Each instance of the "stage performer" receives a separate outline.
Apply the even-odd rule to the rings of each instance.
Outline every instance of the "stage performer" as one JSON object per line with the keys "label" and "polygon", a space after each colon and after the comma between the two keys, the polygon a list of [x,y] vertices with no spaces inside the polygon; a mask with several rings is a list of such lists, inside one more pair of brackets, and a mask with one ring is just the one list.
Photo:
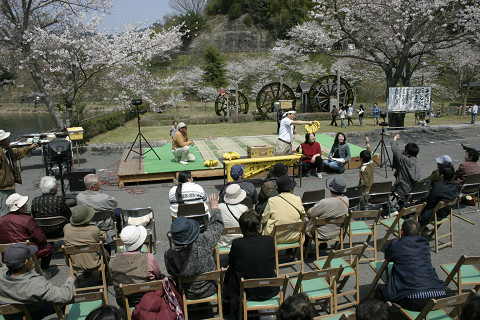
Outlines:
{"label": "stage performer", "polygon": [[278,139],[275,148],[275,155],[279,156],[287,154],[291,154],[292,149],[292,145],[293,135],[296,133],[292,125],[303,124],[312,124],[312,121],[294,120],[296,115],[296,111],[294,109],[290,109],[285,113],[280,125]]}
{"label": "stage performer", "polygon": [[321,154],[321,147],[319,143],[315,141],[315,133],[307,133],[305,136],[305,142],[300,145],[297,149],[298,152],[300,148],[303,155],[302,160],[302,171],[305,176],[310,176],[310,171],[316,168],[316,175],[319,179],[322,178],[321,170],[323,165]]}
{"label": "stage performer", "polygon": [[22,159],[34,149],[39,146],[34,143],[28,146],[14,149],[10,147],[10,132],[5,132],[4,130],[0,130],[0,217],[3,216],[9,212],[8,208],[5,203],[6,199],[12,194],[16,193],[16,183],[22,184],[20,172],[17,164],[17,160]]}
{"label": "stage performer", "polygon": [[187,161],[191,162],[195,162],[195,156],[189,152],[190,145],[193,145],[193,141],[189,140],[188,139],[187,126],[184,122],[180,122],[177,127],[178,131],[175,134],[172,140],[172,152],[175,158],[175,161],[181,163],[179,164],[188,165]]}

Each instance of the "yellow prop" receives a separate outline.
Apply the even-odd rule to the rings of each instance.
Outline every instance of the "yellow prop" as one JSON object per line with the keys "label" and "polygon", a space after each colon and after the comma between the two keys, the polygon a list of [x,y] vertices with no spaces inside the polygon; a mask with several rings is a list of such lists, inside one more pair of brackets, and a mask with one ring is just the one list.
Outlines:
{"label": "yellow prop", "polygon": [[233,152],[227,152],[223,154],[223,159],[226,160],[235,160],[240,158],[240,156],[237,152],[231,151]]}
{"label": "yellow prop", "polygon": [[211,167],[215,167],[219,164],[218,160],[206,160],[204,163],[205,166]]}
{"label": "yellow prop", "polygon": [[311,125],[307,124],[306,126],[305,124],[305,129],[307,133],[314,133],[318,131],[320,127],[320,122],[315,120],[316,121],[313,121]]}

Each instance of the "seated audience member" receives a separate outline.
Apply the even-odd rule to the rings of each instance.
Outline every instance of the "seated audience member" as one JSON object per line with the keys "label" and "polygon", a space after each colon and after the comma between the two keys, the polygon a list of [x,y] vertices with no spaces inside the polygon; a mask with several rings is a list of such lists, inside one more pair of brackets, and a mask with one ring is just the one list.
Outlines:
{"label": "seated audience member", "polygon": [[460,320],[476,320],[480,319],[480,296],[477,294],[473,295],[469,299],[462,307],[461,313]]}
{"label": "seated audience member", "polygon": [[314,310],[312,305],[307,295],[303,293],[298,293],[300,294],[293,295],[284,300],[277,312],[277,320],[314,320]]}
{"label": "seated audience member", "polygon": [[[318,203],[307,212],[309,219],[309,223],[307,227],[307,231],[311,229],[314,222],[314,218],[318,217],[321,218],[335,218],[348,215],[348,211],[349,201],[347,197],[342,194],[347,190],[345,178],[339,176],[328,178],[325,185],[330,191],[331,197],[320,200]],[[317,227],[318,233],[318,238],[321,240],[328,240],[337,237],[340,231],[340,226],[332,224]],[[314,234],[314,230],[311,230],[310,237]],[[326,248],[326,244],[322,245]]]}
{"label": "seated audience member", "polygon": [[385,249],[385,258],[394,264],[386,285],[378,285],[376,289],[376,298],[384,301],[388,301],[396,303],[409,310],[416,311],[422,310],[431,298],[442,298],[446,296],[446,287],[443,281],[440,280],[432,264],[430,256],[430,246],[428,241],[418,233],[420,226],[418,222],[412,219],[408,219],[403,222],[401,233],[401,238],[394,239]]}
{"label": "seated audience member", "polygon": [[[114,212],[117,224],[117,231],[120,232],[122,227],[121,214],[121,208],[118,208],[118,201],[113,197],[101,192],[101,183],[97,175],[93,174],[89,174],[84,177],[84,182],[86,190],[77,195],[77,205],[93,208],[95,213],[103,211],[110,210]],[[107,242],[111,243],[116,233],[114,229],[114,220],[111,218],[107,218],[106,220],[95,222],[99,229],[105,232],[108,237]]]}
{"label": "seated audience member", "polygon": [[208,198],[202,186],[193,182],[193,179],[190,171],[183,171],[179,173],[178,180],[178,185],[171,188],[169,192],[170,213],[173,219],[177,217],[178,208],[179,204],[185,204],[204,203],[205,211],[207,213],[209,213],[209,209],[207,203]]}
{"label": "seated audience member", "polygon": [[351,154],[349,146],[346,142],[346,138],[344,132],[337,132],[334,142],[330,151],[328,159],[324,160],[323,164],[331,170],[337,173],[343,173],[345,170],[345,166],[349,161],[351,157]]}
{"label": "seated audience member", "polygon": [[[71,216],[71,211],[63,198],[63,197],[56,196],[58,189],[58,185],[54,176],[43,176],[40,181],[40,188],[42,195],[35,198],[32,201],[31,211],[34,218],[42,218],[62,216],[69,220]],[[41,227],[48,238],[63,237],[63,228],[65,224],[56,226],[46,227]]]}
{"label": "seated audience member", "polygon": [[258,200],[258,195],[255,186],[251,182],[243,180],[245,167],[244,165],[233,165],[230,171],[230,175],[234,181],[230,182],[222,188],[219,195],[219,199],[220,203],[224,202],[224,197],[227,187],[232,184],[238,184],[246,192],[246,196],[252,199],[252,204],[255,205]]}
{"label": "seated audience member", "polygon": [[[194,220],[183,217],[179,217],[172,221],[171,232],[173,243],[173,247],[165,252],[164,257],[167,272],[172,276],[177,284],[179,277],[190,277],[202,273],[216,270],[216,265],[214,257],[215,248],[224,229],[224,225],[220,211],[218,208],[218,198],[213,194],[209,197],[211,212],[210,223],[206,231],[200,234],[200,228],[198,223]],[[190,284],[182,285],[187,298],[192,299],[197,299],[207,297],[215,293],[217,289],[215,281],[201,281]]]}
{"label": "seated audience member", "polygon": [[300,151],[300,147],[303,155],[302,160],[302,171],[305,176],[310,176],[310,171],[315,169],[315,173],[318,178],[322,178],[321,170],[323,165],[321,154],[321,147],[319,143],[315,141],[315,133],[307,133],[305,136],[305,141],[298,147],[296,151]]}
{"label": "seated audience member", "polygon": [[32,244],[37,246],[36,257],[41,260],[41,266],[42,270],[46,270],[50,267],[50,262],[53,249],[53,246],[47,243],[47,238],[28,211],[28,196],[22,196],[18,193],[14,193],[7,198],[6,203],[9,210],[8,214],[0,218],[0,243],[4,244],[29,241]]}
{"label": "seated audience member", "polygon": [[[77,206],[72,209],[72,215],[69,223],[64,228],[64,237],[65,245],[70,246],[84,246],[101,242],[106,242],[107,235],[96,226],[89,223],[95,213],[94,209],[83,206]],[[80,253],[78,254],[72,255],[72,260],[73,268],[78,272],[89,272],[96,269],[100,266],[100,261],[101,257],[96,253]],[[105,249],[109,252],[112,250],[105,244]]]}
{"label": "seated audience member", "polygon": [[370,299],[364,301],[357,305],[356,310],[355,317],[356,315],[356,320],[391,320],[391,313],[390,308],[386,302],[375,299]]}
{"label": "seated audience member", "polygon": [[117,307],[110,305],[103,305],[90,312],[88,315],[85,319],[86,320],[123,320],[120,311]]}
{"label": "seated audience member", "polygon": [[[289,176],[284,175],[277,179],[277,186],[279,195],[270,198],[262,216],[262,223],[266,225],[262,233],[265,235],[272,235],[274,226],[278,224],[283,224],[301,222],[306,213],[302,203],[301,198],[293,194],[296,183]],[[294,230],[290,231],[286,231],[277,236],[278,243],[292,243],[298,241],[300,235],[298,230]]]}
{"label": "seated audience member", "polygon": [[263,183],[261,187],[260,191],[258,195],[258,201],[255,207],[256,210],[261,216],[268,202],[268,199],[274,196],[278,195],[277,185],[276,181],[278,177],[288,174],[288,167],[283,163],[279,162],[274,165],[272,172],[268,174]]}
{"label": "seated audience member", "polygon": [[364,189],[363,193],[368,194],[374,182],[374,166],[371,160],[372,157],[369,137],[367,135],[366,139],[366,143],[367,149],[360,152],[360,157],[362,164],[359,170],[359,185],[364,185]]}
{"label": "seated audience member", "polygon": [[[426,206],[425,207],[420,215],[418,220],[421,226],[427,225],[433,217],[433,212],[435,207],[440,201],[444,201],[448,202],[454,200],[458,195],[458,189],[453,180],[455,170],[452,164],[448,162],[446,162],[439,165],[439,181],[435,184],[426,198],[419,201],[419,203],[426,202]],[[443,219],[449,215],[451,208],[442,208],[437,213],[438,219]]]}
{"label": "seated audience member", "polygon": [[[232,184],[227,187],[225,196],[224,198],[225,202],[218,205],[218,207],[221,213],[225,228],[232,227],[239,227],[239,218],[244,212],[248,211],[248,207],[240,203],[246,198],[246,192],[237,184]],[[233,239],[241,237],[241,234],[229,234],[227,235],[222,235],[220,238],[219,245],[222,246],[230,247]]]}
{"label": "seated audience member", "polygon": [[431,189],[439,180],[439,168],[442,164],[447,163],[452,163],[452,160],[450,156],[446,155],[442,155],[442,156],[436,158],[437,167],[429,176],[424,179],[421,180],[424,181],[429,181],[431,182],[430,187]]}
{"label": "seated audience member", "polygon": [[[120,284],[124,285],[147,282],[148,281],[161,279],[162,275],[158,263],[153,254],[141,251],[143,245],[147,236],[147,230],[142,226],[126,226],[121,232],[120,237],[124,245],[124,252],[117,253],[113,258],[111,265],[111,270],[117,303],[121,306],[123,305],[121,290],[119,287]],[[128,297],[130,306],[135,306],[141,299],[144,294],[133,294]]]}
{"label": "seated audience member", "polygon": [[479,156],[479,152],[475,149],[464,146],[465,152],[466,150],[465,157],[465,162],[459,165],[454,177],[456,185],[462,185],[467,177],[470,175],[480,173],[480,165],[478,164]]}
{"label": "seated audience member", "polygon": [[[226,308],[225,319],[233,319],[238,317],[240,283],[241,278],[247,279],[276,277],[276,266],[273,239],[269,236],[262,235],[262,227],[259,215],[253,210],[249,210],[241,215],[239,219],[239,223],[244,237],[233,240],[231,250],[229,254],[229,263],[224,282],[225,304]],[[279,287],[268,287],[264,288],[246,289],[247,299],[257,301],[264,301],[273,297],[279,293]]]}
{"label": "seated audience member", "polygon": [[[75,287],[75,280],[74,276],[70,274],[62,286],[58,287],[55,286],[43,276],[40,276],[34,269],[34,264],[30,254],[36,254],[38,249],[35,245],[26,246],[23,244],[17,243],[10,246],[6,251],[4,255],[4,266],[0,268],[0,304],[25,304],[27,307],[33,319],[42,319],[50,315],[55,314],[53,303],[67,304],[73,298]],[[17,313],[16,315],[3,315],[6,320],[21,319]]]}
{"label": "seated audience member", "polygon": [[395,170],[394,175],[396,179],[392,187],[394,195],[400,200],[399,206],[401,204],[404,196],[411,192],[413,185],[421,179],[421,169],[416,158],[419,152],[419,148],[417,144],[413,143],[406,143],[403,153],[398,145],[397,140],[401,137],[398,133],[391,143],[391,147],[393,155],[393,166]]}

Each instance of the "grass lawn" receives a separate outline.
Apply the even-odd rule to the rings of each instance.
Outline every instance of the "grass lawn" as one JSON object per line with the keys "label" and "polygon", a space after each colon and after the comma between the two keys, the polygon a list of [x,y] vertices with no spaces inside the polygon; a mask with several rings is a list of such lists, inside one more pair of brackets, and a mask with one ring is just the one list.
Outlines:
{"label": "grass lawn", "polygon": [[[188,130],[190,139],[203,138],[209,138],[244,136],[269,135],[276,134],[277,126],[276,122],[272,121],[257,121],[246,123],[229,123],[207,124],[190,125]],[[90,140],[89,144],[102,143],[133,142],[138,132],[136,118],[123,126],[101,135],[97,136]],[[342,131],[346,133],[353,132],[370,131],[380,128],[373,126],[373,118],[364,118],[364,126],[360,127],[358,123],[358,119],[354,118],[354,125],[346,128],[334,127],[330,126],[330,121],[324,120],[320,121],[321,127],[317,133],[329,133]],[[171,139],[169,135],[170,126],[160,126],[142,127],[141,132],[148,141],[167,140]],[[431,125],[470,123],[470,116],[464,116],[449,115],[431,119]],[[405,127],[414,126],[414,114],[407,114],[405,121]],[[297,134],[305,135],[305,129],[303,125],[297,126]]]}

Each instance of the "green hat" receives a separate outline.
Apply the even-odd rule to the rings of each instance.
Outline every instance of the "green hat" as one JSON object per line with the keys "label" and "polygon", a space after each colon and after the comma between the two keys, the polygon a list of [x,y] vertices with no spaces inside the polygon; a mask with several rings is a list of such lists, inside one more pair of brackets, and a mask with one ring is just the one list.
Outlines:
{"label": "green hat", "polygon": [[77,206],[72,209],[72,214],[70,220],[71,224],[74,225],[82,225],[88,222],[92,219],[95,214],[95,210],[92,208],[87,207],[83,206]]}

